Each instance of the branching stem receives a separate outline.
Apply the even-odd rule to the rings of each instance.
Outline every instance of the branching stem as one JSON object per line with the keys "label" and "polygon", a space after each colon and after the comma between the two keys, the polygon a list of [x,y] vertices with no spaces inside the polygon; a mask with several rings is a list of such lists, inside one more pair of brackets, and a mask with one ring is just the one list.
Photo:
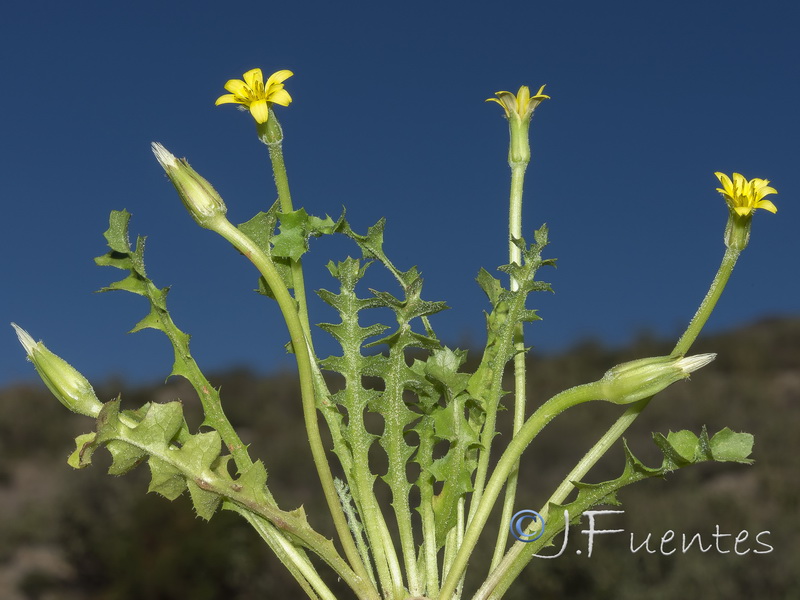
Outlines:
{"label": "branching stem", "polygon": [[[619,418],[568,474],[540,511],[544,517],[551,503],[562,504],[574,488],[573,482],[580,481],[618,440],[648,405],[652,397],[631,404]],[[727,248],[720,266],[700,306],[673,350],[672,356],[681,356],[686,354],[707,321],[728,281],[739,256],[740,250]],[[525,543],[516,542],[497,567],[492,571],[474,600],[483,600],[499,598],[511,584],[521,570],[532,558],[530,550]]]}

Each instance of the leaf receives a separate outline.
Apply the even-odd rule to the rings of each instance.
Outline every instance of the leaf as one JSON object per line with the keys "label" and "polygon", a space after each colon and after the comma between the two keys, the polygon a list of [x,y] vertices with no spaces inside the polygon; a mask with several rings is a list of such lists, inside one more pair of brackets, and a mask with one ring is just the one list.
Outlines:
{"label": "leaf", "polygon": [[747,458],[751,453],[754,442],[754,438],[752,434],[746,433],[736,433],[726,427],[715,434],[710,441],[710,448],[715,460],[720,461],[744,463],[745,464],[751,464],[754,460]]}
{"label": "leaf", "polygon": [[156,457],[150,457],[148,463],[151,473],[151,481],[148,488],[148,492],[156,492],[171,501],[175,499],[183,493],[187,488],[186,479],[182,472],[172,465]]}
{"label": "leaf", "polygon": [[67,461],[70,466],[76,469],[81,469],[91,464],[91,459],[93,452],[97,449],[96,440],[97,434],[93,432],[92,433],[82,434],[76,437],[76,450],[70,456]]}
{"label": "leaf", "polygon": [[206,520],[210,520],[214,513],[219,507],[222,500],[221,496],[213,492],[202,488],[197,482],[202,480],[194,480],[188,479],[187,484],[193,505],[198,516]]}
{"label": "leaf", "polygon": [[104,234],[110,248],[115,252],[124,254],[130,252],[130,244],[128,236],[128,224],[131,214],[125,210],[120,211],[113,211],[111,214],[109,228]]}
{"label": "leaf", "polygon": [[[585,511],[599,504],[619,504],[616,494],[622,488],[647,478],[662,477],[675,470],[689,465],[707,461],[750,463],[749,455],[751,451],[753,438],[750,434],[733,432],[726,427],[709,440],[705,427],[703,427],[699,436],[689,431],[671,432],[666,436],[658,433],[653,434],[654,440],[664,455],[660,467],[648,467],[635,457],[624,441],[625,465],[622,473],[618,478],[597,484],[574,482],[578,494],[574,501],[562,506],[551,504],[548,510],[549,514],[559,514],[565,510],[569,510],[570,520],[578,517]],[[544,536],[531,545],[530,549],[534,553],[549,543],[563,528],[555,527],[547,530]]]}

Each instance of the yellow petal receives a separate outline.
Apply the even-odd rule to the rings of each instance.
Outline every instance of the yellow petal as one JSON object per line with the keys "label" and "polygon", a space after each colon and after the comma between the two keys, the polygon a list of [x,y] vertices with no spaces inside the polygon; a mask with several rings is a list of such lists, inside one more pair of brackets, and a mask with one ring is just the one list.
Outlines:
{"label": "yellow petal", "polygon": [[769,181],[760,179],[756,180],[754,178],[753,183],[754,190],[757,199],[761,199],[768,195],[773,194],[778,194],[777,190],[769,186]]}
{"label": "yellow petal", "polygon": [[226,103],[234,103],[243,104],[234,94],[227,94],[221,96],[215,101],[215,105],[220,105]]}
{"label": "yellow petal", "polygon": [[529,88],[526,86],[521,86],[516,96],[517,106],[520,111],[525,110],[531,98]]}
{"label": "yellow petal", "polygon": [[251,89],[244,81],[236,79],[231,79],[233,80],[228,80],[224,86],[224,90],[225,89],[238,97],[242,99],[248,98],[250,95]]}
{"label": "yellow petal", "polygon": [[268,79],[266,87],[268,88],[270,84],[281,83],[293,75],[292,71],[283,69],[285,70],[280,70],[272,74]]}
{"label": "yellow petal", "polygon": [[263,76],[262,72],[260,68],[256,68],[248,71],[243,75],[244,80],[251,90],[255,91],[259,84],[263,84]]}
{"label": "yellow petal", "polygon": [[269,108],[266,99],[258,100],[250,103],[249,108],[250,111],[257,123],[262,124],[268,120],[269,116]]}
{"label": "yellow petal", "polygon": [[726,174],[719,172],[715,172],[715,175],[719,180],[723,187],[723,189],[717,188],[717,190],[724,195],[733,196],[733,184],[730,179]]}
{"label": "yellow petal", "polygon": [[756,203],[755,208],[760,208],[768,211],[772,213],[777,213],[777,208],[771,201],[767,200],[762,200]]}
{"label": "yellow petal", "polygon": [[276,91],[269,94],[269,101],[283,106],[287,106],[293,101],[290,95],[285,89],[281,89]]}
{"label": "yellow petal", "polygon": [[752,208],[748,207],[740,206],[736,206],[732,209],[740,216],[746,216],[751,213]]}

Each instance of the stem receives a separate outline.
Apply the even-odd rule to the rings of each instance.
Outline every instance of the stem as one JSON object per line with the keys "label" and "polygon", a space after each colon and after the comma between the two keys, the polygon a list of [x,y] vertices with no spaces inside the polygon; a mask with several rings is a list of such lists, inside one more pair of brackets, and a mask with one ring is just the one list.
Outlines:
{"label": "stem", "polygon": [[310,598],[324,600],[336,600],[335,596],[321,579],[303,551],[299,549],[285,539],[281,533],[268,521],[235,504],[231,504],[231,508],[245,518],[271,548],[292,574]]}
{"label": "stem", "polygon": [[708,319],[725,287],[741,252],[733,248],[727,248],[719,268],[713,280],[707,293],[686,330],[677,343],[672,353],[679,356],[685,354],[697,337]]}
{"label": "stem", "polygon": [[568,389],[553,397],[537,409],[511,441],[501,457],[486,487],[482,498],[471,523],[465,534],[461,547],[447,575],[440,594],[440,599],[451,600],[459,581],[465,570],[470,556],[484,527],[504,483],[516,465],[520,456],[538,433],[556,416],[568,408],[587,401],[601,397],[600,382],[593,382]]}
{"label": "stem", "polygon": [[[565,478],[543,507],[541,514],[545,517],[550,504],[562,504],[574,488],[573,481],[580,481],[599,460],[618,440],[650,402],[652,397],[638,401],[631,405],[587,453]],[[688,351],[707,321],[728,281],[741,251],[736,249],[727,248],[720,265],[707,293],[689,324],[673,350],[672,356],[682,356]],[[511,548],[497,568],[493,570],[474,600],[484,600],[488,598],[499,598],[510,585],[516,576],[532,557],[525,552],[527,544],[518,541]]]}
{"label": "stem", "polygon": [[[269,118],[265,124],[258,126],[259,134],[262,141],[267,146],[272,165],[273,173],[282,213],[294,212],[289,186],[287,173],[282,149],[283,131],[271,107],[269,113]],[[311,343],[310,327],[302,264],[302,259],[290,261],[294,293],[294,297],[297,303],[300,317],[307,339]]]}
{"label": "stem", "polygon": [[247,236],[225,219],[220,217],[214,224],[213,229],[251,260],[264,278],[275,296],[287,326],[294,349],[298,367],[304,417],[313,458],[332,518],[349,562],[359,577],[369,582],[369,576],[365,567],[361,560],[341,506],[320,434],[316,412],[312,356],[294,298],[289,293],[268,256]]}
{"label": "stem", "polygon": [[432,600],[436,600],[439,592],[439,577],[435,527],[435,517],[433,507],[433,477],[426,470],[432,463],[434,441],[433,437],[434,427],[433,419],[429,415],[425,415],[420,428],[420,437],[417,455],[420,466],[420,473],[418,486],[420,491],[420,510],[422,525],[422,553],[426,586],[426,596]]}
{"label": "stem", "polygon": [[[509,226],[509,263],[521,264],[521,249],[513,242],[522,238],[522,200],[524,177],[528,162],[511,163],[512,175],[510,197]],[[526,358],[523,323],[516,324],[514,336],[515,355],[514,360],[514,378],[515,382],[514,405],[513,436],[517,435],[525,421],[526,397]],[[502,510],[501,523],[510,522],[513,511],[518,481],[519,461],[516,462],[506,484],[506,492]],[[507,543],[508,527],[499,527],[494,552],[489,570],[493,570],[502,557]],[[519,283],[511,276],[510,287],[511,291],[519,290]]]}

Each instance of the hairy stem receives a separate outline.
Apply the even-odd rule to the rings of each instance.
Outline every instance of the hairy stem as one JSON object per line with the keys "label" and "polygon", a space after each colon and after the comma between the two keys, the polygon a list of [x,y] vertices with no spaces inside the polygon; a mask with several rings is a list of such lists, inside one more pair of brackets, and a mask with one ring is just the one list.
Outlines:
{"label": "hairy stem", "polygon": [[[269,118],[265,124],[259,126],[259,132],[262,142],[268,147],[275,182],[282,213],[288,213],[294,210],[290,192],[287,172],[282,149],[283,135],[282,129],[272,109],[269,109]],[[302,263],[302,259],[292,260],[290,262],[294,292],[294,298],[297,303],[300,319],[308,341],[311,345],[311,336],[309,318]]]}
{"label": "hairy stem", "polygon": [[320,479],[325,497],[338,534],[348,559],[360,578],[369,581],[367,570],[361,560],[341,506],[320,434],[316,411],[313,360],[311,350],[294,300],[287,290],[269,257],[247,236],[225,219],[220,219],[215,225],[213,229],[251,260],[265,279],[278,303],[287,326],[297,359],[304,417],[313,459]]}
{"label": "hairy stem", "polygon": [[459,581],[465,570],[470,556],[486,523],[496,500],[505,482],[517,463],[521,454],[539,432],[556,416],[568,408],[587,401],[600,397],[600,382],[593,382],[568,389],[553,397],[541,406],[525,423],[518,433],[511,441],[501,457],[485,489],[482,499],[466,532],[459,551],[441,589],[440,598],[446,600],[452,600]]}
{"label": "hairy stem", "polygon": [[[522,199],[524,180],[527,162],[511,163],[512,175],[510,197],[509,226],[509,263],[522,264],[522,251],[513,241],[522,238]],[[526,354],[523,323],[517,323],[514,334],[514,347],[516,353],[514,357],[514,407],[513,434],[515,437],[524,423],[526,407]],[[518,479],[519,460],[512,470],[506,484],[506,495],[503,503],[501,523],[509,523],[513,512]],[[508,529],[504,527],[499,527],[494,552],[489,570],[491,571],[501,559],[507,543]],[[511,291],[519,290],[519,282],[511,276],[510,287]]]}

